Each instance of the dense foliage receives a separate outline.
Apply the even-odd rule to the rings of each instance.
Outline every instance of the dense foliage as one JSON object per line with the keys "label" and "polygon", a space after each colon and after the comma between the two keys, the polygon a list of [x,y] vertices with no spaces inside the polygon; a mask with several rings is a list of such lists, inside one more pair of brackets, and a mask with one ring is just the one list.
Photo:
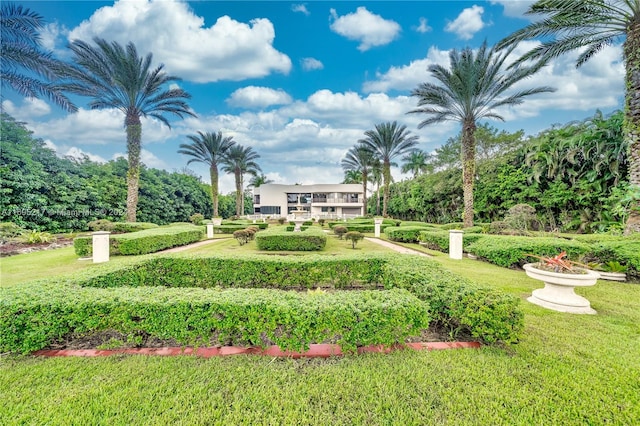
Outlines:
{"label": "dense foliage", "polygon": [[[59,158],[42,140],[33,138],[23,123],[18,122],[6,114],[2,114],[1,125],[0,179],[2,183],[0,202],[0,222],[13,222],[24,228],[57,232],[67,230],[87,230],[87,223],[96,219],[123,220],[125,215],[127,161],[121,157],[103,164],[93,162],[88,159]],[[208,187],[191,175],[142,167],[141,171],[137,221],[163,224],[188,221],[190,216],[197,212],[211,218],[212,210]],[[231,216],[234,211],[234,200],[226,200],[227,196],[222,196],[220,202],[221,214]]]}
{"label": "dense foliage", "polygon": [[[588,120],[552,128],[526,140],[520,139],[521,148],[514,150],[515,141],[507,135],[494,132],[493,150],[478,162],[474,192],[475,222],[501,221],[512,206],[525,203],[533,207],[542,226],[548,229],[571,230],[590,232],[621,229],[628,214],[631,201],[627,178],[627,147],[622,134],[623,114],[617,111],[607,118],[598,113]],[[392,184],[389,214],[394,217],[437,223],[457,222],[461,219],[463,208],[462,186],[459,165],[454,164],[437,172]],[[456,147],[441,152],[444,157],[439,164],[445,163]],[[501,138],[505,148],[501,151]],[[490,131],[486,136],[492,138]]]}
{"label": "dense foliage", "polygon": [[259,250],[280,251],[317,251],[322,250],[326,247],[327,236],[319,227],[309,227],[305,230],[300,232],[290,232],[275,228],[256,235],[256,245]]}

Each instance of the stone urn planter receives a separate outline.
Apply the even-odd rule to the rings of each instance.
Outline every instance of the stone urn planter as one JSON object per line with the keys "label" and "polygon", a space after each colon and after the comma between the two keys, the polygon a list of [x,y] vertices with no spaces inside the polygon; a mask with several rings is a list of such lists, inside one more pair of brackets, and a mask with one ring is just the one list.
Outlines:
{"label": "stone urn planter", "polygon": [[213,225],[216,226],[220,226],[222,223],[222,218],[220,217],[213,217],[212,220]]}
{"label": "stone urn planter", "polygon": [[530,263],[523,266],[527,275],[530,277],[544,282],[545,287],[541,289],[537,289],[533,291],[531,296],[527,299],[530,302],[545,308],[563,312],[579,314],[596,314],[595,310],[591,308],[590,302],[585,298],[574,293],[574,287],[594,286],[601,275],[597,272],[585,269],[576,268],[575,273],[567,272],[553,272],[538,268],[538,265]]}

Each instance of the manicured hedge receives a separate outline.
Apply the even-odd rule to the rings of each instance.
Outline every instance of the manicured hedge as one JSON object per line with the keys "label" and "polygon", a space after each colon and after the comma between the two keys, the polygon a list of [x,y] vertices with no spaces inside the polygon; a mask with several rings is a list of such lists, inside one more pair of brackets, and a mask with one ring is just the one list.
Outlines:
{"label": "manicured hedge", "polygon": [[150,229],[158,228],[158,225],[153,223],[147,222],[113,222],[113,232],[118,233],[127,233],[141,231],[145,230]]}
{"label": "manicured hedge", "polygon": [[[449,246],[450,236],[449,231],[428,231],[422,230],[418,236],[418,240],[430,249],[441,251],[447,253],[449,250]],[[463,234],[463,248],[466,252],[470,245],[478,241],[486,235],[484,234],[473,233],[467,234],[466,229]]]}
{"label": "manicured hedge", "polygon": [[417,242],[421,231],[424,231],[426,227],[422,226],[401,226],[399,227],[386,227],[384,230],[385,235],[392,241],[403,242]]}
{"label": "manicured hedge", "polygon": [[524,327],[524,315],[519,306],[520,300],[516,297],[501,292],[494,289],[480,286],[449,271],[436,262],[414,256],[405,256],[400,258],[396,258],[387,263],[383,276],[385,287],[398,287],[407,289],[419,298],[429,303],[432,319],[449,330],[454,337],[463,330],[486,342],[516,342]]}
{"label": "manicured hedge", "polygon": [[483,259],[500,266],[507,267],[523,266],[524,264],[534,260],[525,254],[534,254],[540,256],[553,256],[563,251],[567,252],[568,258],[575,260],[585,253],[589,251],[589,245],[575,241],[551,237],[538,237],[504,236],[487,235],[476,242],[468,246],[467,250],[472,253]]}
{"label": "manicured hedge", "polygon": [[[151,253],[169,248],[188,244],[199,241],[204,237],[204,232],[202,227],[191,225],[176,225],[149,229],[142,231],[134,232],[126,234],[117,234],[109,236],[110,248],[110,255],[135,255]],[[79,256],[90,256],[92,253],[92,237],[78,237],[74,239],[74,245],[75,253]]]}
{"label": "manicured hedge", "polygon": [[221,225],[218,226],[242,226],[241,230],[242,229],[244,229],[249,226],[253,226],[257,227],[261,230],[267,229],[268,227],[268,223],[259,221],[256,221],[254,224],[253,221],[245,220],[241,221],[240,220],[236,221],[223,221]]}
{"label": "manicured hedge", "polygon": [[[114,330],[132,340],[142,335],[163,339],[174,339],[181,344],[227,344],[264,345],[272,342],[286,349],[300,350],[310,343],[335,340],[346,350],[369,344],[392,344],[414,335],[428,326],[427,306],[431,316],[440,324],[448,328],[453,339],[461,332],[467,332],[486,342],[515,342],[522,328],[522,313],[519,307],[519,299],[488,288],[481,287],[445,269],[434,261],[420,257],[392,255],[328,257],[310,255],[283,257],[257,256],[244,259],[228,257],[147,256],[131,260],[124,265],[106,264],[71,277],[31,283],[5,289],[0,304],[0,352],[30,352],[73,337],[92,335],[103,330]],[[286,292],[272,289],[310,288],[315,286],[373,288],[382,283],[387,290],[363,290],[356,292]],[[239,287],[270,287],[266,289],[234,288]]]}
{"label": "manicured hedge", "polygon": [[635,281],[640,281],[640,240],[628,239],[625,237],[618,237],[617,241],[615,240],[598,243],[591,246],[587,255],[590,258],[600,263],[606,263],[612,261],[618,262],[627,267],[626,273],[628,278]]}
{"label": "manicured hedge", "polygon": [[156,287],[105,289],[85,288],[72,290],[65,285],[43,291],[34,286],[16,287],[0,307],[0,352],[18,352],[27,353],[76,336],[88,336],[107,330],[122,333],[128,341],[140,336],[152,336],[159,339],[173,339],[183,345],[223,345],[227,344],[261,346],[275,343],[283,349],[306,350],[311,342],[336,341],[345,351],[353,351],[359,346],[374,344],[393,345],[418,334],[429,325],[427,306],[406,290],[314,293],[258,289],[240,289],[213,291],[196,288],[184,289],[167,289]]}
{"label": "manicured hedge", "polygon": [[[287,232],[293,232],[295,228],[295,225],[287,225],[285,229],[286,229]],[[301,231],[304,231],[308,229],[309,227],[310,226],[301,225]]]}
{"label": "manicured hedge", "polygon": [[325,233],[318,227],[311,227],[301,232],[290,232],[277,229],[264,231],[256,235],[256,245],[259,250],[278,251],[314,251],[323,250],[326,245],[327,237]]}
{"label": "manicured hedge", "polygon": [[249,225],[247,224],[230,224],[226,225],[221,225],[213,226],[214,234],[232,234],[236,231],[240,230],[244,230]]}

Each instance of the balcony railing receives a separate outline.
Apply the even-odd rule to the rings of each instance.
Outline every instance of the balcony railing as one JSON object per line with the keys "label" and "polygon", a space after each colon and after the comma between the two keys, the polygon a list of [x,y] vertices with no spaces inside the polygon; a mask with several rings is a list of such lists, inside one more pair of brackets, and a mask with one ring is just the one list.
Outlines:
{"label": "balcony railing", "polygon": [[356,199],[348,197],[328,197],[326,198],[321,198],[313,199],[314,204],[318,203],[322,204],[323,203],[362,203],[362,199]]}

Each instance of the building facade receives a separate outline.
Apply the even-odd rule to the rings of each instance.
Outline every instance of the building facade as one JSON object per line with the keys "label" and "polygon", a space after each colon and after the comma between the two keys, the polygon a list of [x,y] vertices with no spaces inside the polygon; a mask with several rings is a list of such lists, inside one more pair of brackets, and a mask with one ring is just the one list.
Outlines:
{"label": "building facade", "polygon": [[285,217],[298,208],[300,202],[300,208],[308,212],[306,216],[318,218],[347,218],[365,215],[362,186],[358,184],[333,184],[299,185],[265,184],[253,189],[254,200],[254,214],[263,217],[267,216],[276,217]]}

